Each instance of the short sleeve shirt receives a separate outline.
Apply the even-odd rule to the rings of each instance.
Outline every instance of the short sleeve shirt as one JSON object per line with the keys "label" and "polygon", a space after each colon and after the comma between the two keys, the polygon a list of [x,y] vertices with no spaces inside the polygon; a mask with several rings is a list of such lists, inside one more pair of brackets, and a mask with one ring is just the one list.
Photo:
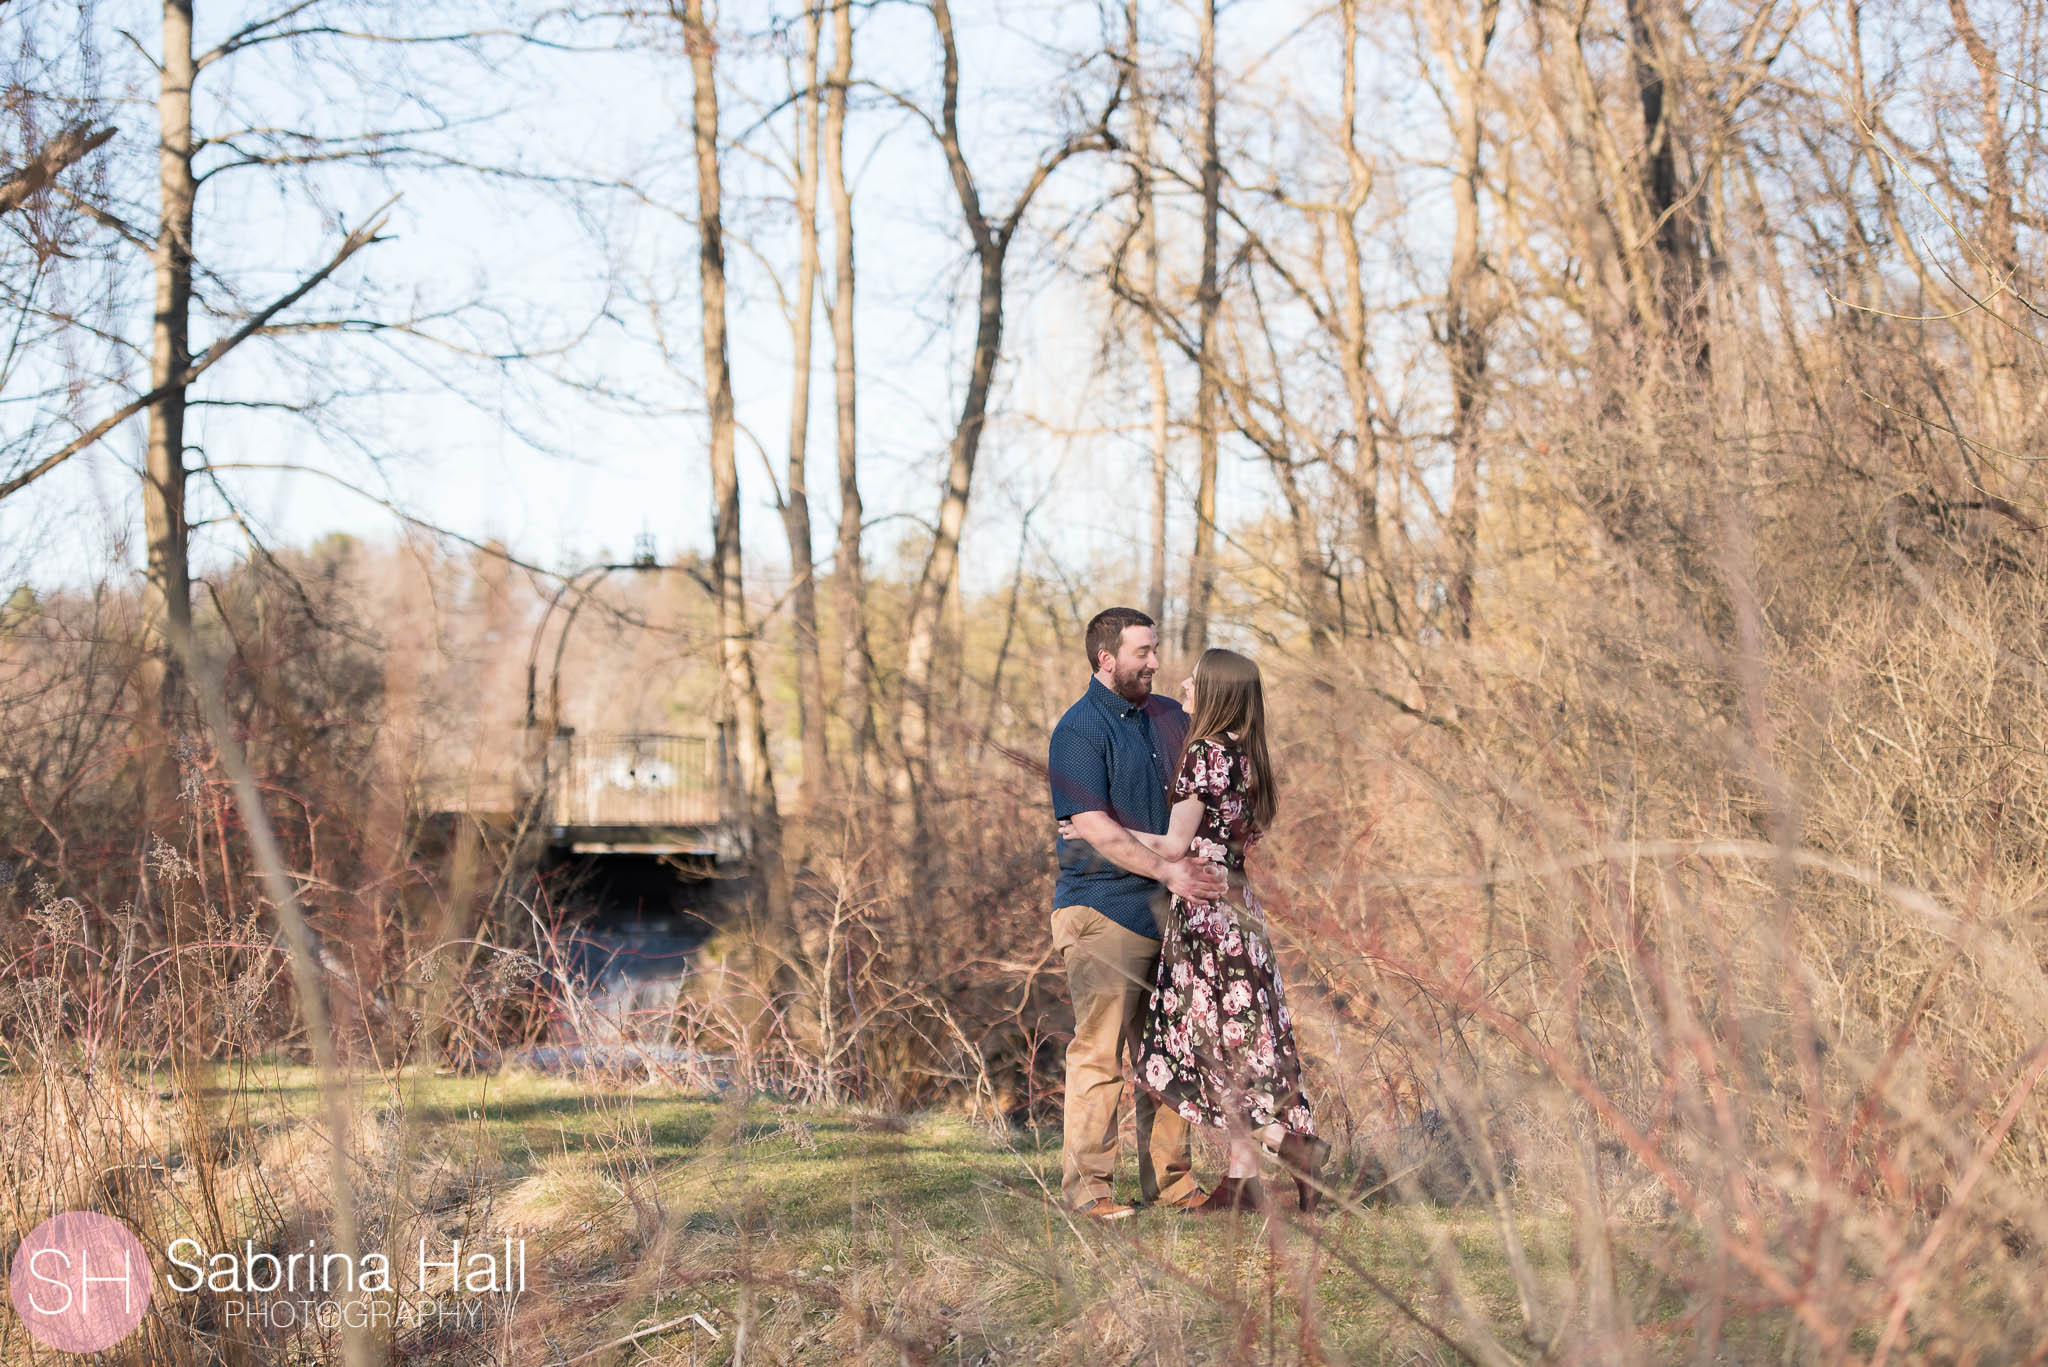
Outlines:
{"label": "short sleeve shirt", "polygon": [[[1055,818],[1063,820],[1084,811],[1103,811],[1124,827],[1164,835],[1171,818],[1167,787],[1174,775],[1188,723],[1185,711],[1173,700],[1153,693],[1143,704],[1133,704],[1092,676],[1087,690],[1054,727],[1049,747],[1048,768]],[[1086,905],[1136,934],[1156,939],[1160,936],[1154,906],[1167,896],[1158,882],[1129,872],[1097,854],[1085,840],[1058,839],[1056,849],[1059,870],[1055,906]]]}

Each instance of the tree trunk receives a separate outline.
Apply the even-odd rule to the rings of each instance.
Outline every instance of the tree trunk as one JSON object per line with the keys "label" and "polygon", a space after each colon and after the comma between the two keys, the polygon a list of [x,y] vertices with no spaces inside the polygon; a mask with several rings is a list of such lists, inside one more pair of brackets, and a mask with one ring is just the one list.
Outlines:
{"label": "tree trunk", "polygon": [[835,51],[827,88],[823,167],[834,220],[834,287],[831,302],[836,410],[836,441],[840,502],[835,582],[839,628],[842,635],[841,702],[851,735],[852,776],[861,789],[869,787],[875,735],[865,614],[862,556],[863,507],[857,478],[854,242],[850,192],[844,168],[844,137],[853,52],[852,0],[837,0],[833,7]]}
{"label": "tree trunk", "polygon": [[[2026,397],[2019,364],[2026,343],[2022,309],[2016,302],[2019,261],[2015,223],[2015,184],[2002,117],[2000,60],[1973,21],[1964,0],[1949,0],[1949,9],[1966,54],[1976,68],[1978,80],[1979,153],[1985,182],[1984,213],[1978,228],[1978,259],[1984,270],[1984,284],[1973,293],[1985,303],[1973,319],[1972,351],[1991,445],[2010,451],[2022,444]],[[2023,465],[2017,476],[2024,481],[2031,467]]]}
{"label": "tree trunk", "polygon": [[900,735],[906,777],[920,810],[928,788],[933,669],[938,632],[948,592],[955,581],[961,530],[967,510],[988,400],[999,355],[1003,320],[1003,253],[993,247],[980,255],[977,333],[967,388],[953,440],[934,541],[914,594],[906,631]]}
{"label": "tree trunk", "polygon": [[1219,307],[1218,250],[1221,173],[1217,130],[1216,41],[1216,1],[1201,0],[1198,78],[1203,142],[1201,177],[1203,242],[1198,302],[1199,373],[1196,414],[1199,466],[1194,549],[1191,562],[1190,604],[1182,639],[1183,652],[1193,658],[1207,647],[1215,571],[1214,555],[1218,451],[1215,334]]}
{"label": "tree trunk", "polygon": [[1446,3],[1438,30],[1438,53],[1450,86],[1456,152],[1453,167],[1454,230],[1440,341],[1446,357],[1452,401],[1450,437],[1454,461],[1449,533],[1451,557],[1449,597],[1453,632],[1462,639],[1472,636],[1478,509],[1482,384],[1488,360],[1489,305],[1478,297],[1485,268],[1479,242],[1484,67],[1497,24],[1499,0],[1482,0],[1470,21]]}
{"label": "tree trunk", "polygon": [[955,578],[960,534],[968,504],[988,400],[1000,351],[1003,299],[1003,265],[1010,237],[989,224],[959,140],[958,123],[959,58],[947,0],[932,0],[931,8],[943,58],[943,90],[939,135],[978,265],[977,330],[967,386],[950,449],[949,464],[932,545],[913,596],[907,623],[898,732],[901,750],[900,795],[910,798],[919,833],[918,848],[925,848],[922,832],[929,781],[932,667],[946,596]]}
{"label": "tree trunk", "polygon": [[1364,580],[1365,610],[1369,627],[1401,631],[1401,599],[1386,561],[1379,504],[1381,461],[1372,412],[1361,249],[1356,218],[1371,194],[1373,171],[1357,144],[1357,86],[1358,0],[1339,0],[1343,48],[1341,100],[1348,182],[1336,225],[1344,272],[1343,325],[1340,354],[1353,432],[1354,458],[1349,478],[1358,525],[1357,542]]}
{"label": "tree trunk", "polygon": [[1629,48],[1644,124],[1645,146],[1642,180],[1646,219],[1654,228],[1653,246],[1645,262],[1654,277],[1650,293],[1658,305],[1658,330],[1672,341],[1686,374],[1704,374],[1710,361],[1702,316],[1701,278],[1687,198],[1679,182],[1675,133],[1667,75],[1668,58],[1649,9],[1654,0],[1626,0]]}
{"label": "tree trunk", "polygon": [[173,641],[190,630],[191,616],[185,495],[187,472],[183,463],[186,392],[172,381],[189,367],[194,213],[197,184],[193,170],[192,89],[195,75],[191,0],[164,0],[159,104],[160,138],[159,169],[160,221],[153,253],[154,289],[151,388],[163,392],[148,408],[143,507],[146,535],[145,619],[156,717],[166,736],[175,730],[182,705],[183,673]]}
{"label": "tree trunk", "polygon": [[1564,140],[1565,180],[1570,203],[1565,217],[1582,270],[1584,296],[1577,302],[1591,325],[1595,344],[1611,358],[1616,345],[1638,334],[1642,309],[1623,259],[1623,235],[1615,222],[1611,197],[1602,186],[1610,182],[1601,165],[1597,103],[1583,46],[1585,17],[1582,9],[1567,20],[1562,6],[1550,0],[1539,0],[1535,7],[1539,37],[1539,61]]}
{"label": "tree trunk", "polygon": [[692,114],[699,206],[701,315],[714,506],[713,572],[724,704],[733,717],[739,777],[744,799],[747,846],[766,898],[767,930],[795,951],[788,920],[788,898],[782,863],[780,820],[772,771],[769,766],[764,711],[753,656],[742,582],[740,505],[735,457],[735,419],[728,352],[714,39],[704,19],[703,0],[684,0],[684,26],[694,85]]}
{"label": "tree trunk", "polygon": [[[1155,320],[1148,311],[1139,320],[1139,344],[1148,375],[1151,403],[1152,512],[1147,613],[1157,622],[1164,621],[1167,565],[1166,540],[1166,506],[1169,479],[1169,394]],[[1151,159],[1152,110],[1145,97],[1141,82],[1139,0],[1127,0],[1126,10],[1130,99],[1134,116],[1131,143],[1136,248],[1138,252],[1140,284],[1148,301],[1158,298],[1158,253]]]}
{"label": "tree trunk", "polygon": [[[941,112],[935,125],[978,266],[976,338],[967,383],[953,439],[932,545],[914,592],[906,626],[898,731],[901,753],[896,779],[898,798],[907,799],[912,823],[914,896],[929,900],[933,869],[928,859],[936,844],[929,829],[930,766],[935,649],[948,598],[957,580],[960,540],[1002,339],[1005,261],[1017,227],[1038,190],[1071,155],[1108,146],[1107,123],[1123,90],[1122,81],[1101,117],[1085,134],[1069,138],[1036,162],[1007,212],[993,220],[986,212],[961,144],[958,122],[959,60],[948,0],[930,0],[943,60]],[[915,942],[909,947],[914,960],[922,946]]]}
{"label": "tree trunk", "polygon": [[812,322],[819,262],[816,210],[818,178],[818,102],[816,97],[822,13],[813,7],[805,24],[804,88],[797,101],[796,186],[799,244],[798,282],[792,305],[792,388],[787,461],[787,496],[781,509],[794,578],[792,602],[803,773],[800,810],[814,810],[827,781],[826,711],[820,658],[816,584],[806,466],[812,354]]}

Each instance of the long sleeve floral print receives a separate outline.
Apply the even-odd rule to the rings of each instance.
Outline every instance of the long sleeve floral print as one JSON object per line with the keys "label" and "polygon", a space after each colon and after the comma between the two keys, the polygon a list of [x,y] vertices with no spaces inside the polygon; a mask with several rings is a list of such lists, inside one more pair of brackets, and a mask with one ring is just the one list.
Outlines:
{"label": "long sleeve floral print", "polygon": [[1248,818],[1249,760],[1233,742],[1218,738],[1188,745],[1171,793],[1174,803],[1199,795],[1205,810],[1188,854],[1225,868],[1232,887],[1223,899],[1189,903],[1176,896],[1164,934],[1153,999],[1137,1061],[1139,1081],[1189,1121],[1217,1128],[1239,1125],[1256,1131],[1274,1123],[1301,1135],[1314,1135],[1311,1112],[1301,1086],[1301,1066],[1262,911],[1243,872],[1246,853],[1259,837]]}

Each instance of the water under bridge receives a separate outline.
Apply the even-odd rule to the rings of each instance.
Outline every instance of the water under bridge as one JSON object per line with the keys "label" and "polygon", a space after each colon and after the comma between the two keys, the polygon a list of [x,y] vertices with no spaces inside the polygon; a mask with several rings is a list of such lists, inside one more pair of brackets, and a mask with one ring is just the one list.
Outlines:
{"label": "water under bridge", "polygon": [[748,870],[737,781],[724,726],[693,732],[579,732],[563,727],[531,746],[520,777],[509,784],[429,784],[426,805],[444,823],[466,818],[502,831],[516,841],[514,857],[529,863],[562,924],[551,965],[577,1006],[556,1037],[582,1045],[643,1038],[673,1005],[692,959]]}

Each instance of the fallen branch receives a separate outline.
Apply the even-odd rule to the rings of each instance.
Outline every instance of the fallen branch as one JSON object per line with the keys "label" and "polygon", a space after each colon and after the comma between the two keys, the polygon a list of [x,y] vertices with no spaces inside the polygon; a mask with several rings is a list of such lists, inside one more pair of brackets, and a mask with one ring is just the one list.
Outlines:
{"label": "fallen branch", "polygon": [[694,1312],[635,1331],[572,1357],[561,1360],[555,1367],[567,1367],[610,1350],[632,1344],[641,1339],[664,1333],[693,1322],[712,1335],[714,1339],[721,1337],[718,1331],[700,1314]]}

